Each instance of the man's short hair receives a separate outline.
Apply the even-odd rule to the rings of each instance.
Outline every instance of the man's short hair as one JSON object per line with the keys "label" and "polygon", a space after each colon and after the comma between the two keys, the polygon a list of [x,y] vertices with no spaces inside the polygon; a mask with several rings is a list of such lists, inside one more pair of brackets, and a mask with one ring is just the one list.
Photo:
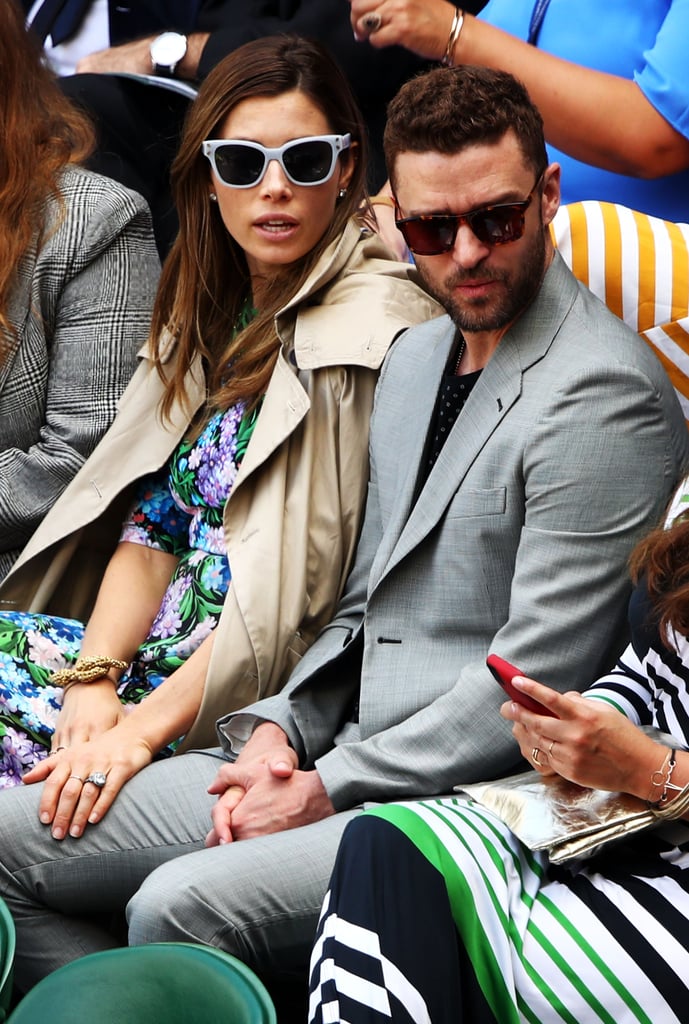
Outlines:
{"label": "man's short hair", "polygon": [[541,114],[531,100],[524,86],[509,73],[480,66],[460,65],[456,67],[438,67],[422,74],[405,83],[388,106],[388,117],[384,135],[384,148],[388,172],[394,189],[396,161],[401,152],[437,152],[451,156],[472,144],[497,143],[511,128],[519,141],[526,162],[537,174],[548,165]]}

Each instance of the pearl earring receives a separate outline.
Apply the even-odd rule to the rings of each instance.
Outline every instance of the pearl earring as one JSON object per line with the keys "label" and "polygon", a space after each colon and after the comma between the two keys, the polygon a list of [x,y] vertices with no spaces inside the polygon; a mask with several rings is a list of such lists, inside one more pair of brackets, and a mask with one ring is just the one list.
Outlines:
{"label": "pearl earring", "polygon": [[341,188],[338,193],[338,200],[341,201],[346,197],[347,193],[347,189],[345,188]]}
{"label": "pearl earring", "polygon": [[217,202],[217,195],[214,191],[209,194],[210,200],[212,202]]}

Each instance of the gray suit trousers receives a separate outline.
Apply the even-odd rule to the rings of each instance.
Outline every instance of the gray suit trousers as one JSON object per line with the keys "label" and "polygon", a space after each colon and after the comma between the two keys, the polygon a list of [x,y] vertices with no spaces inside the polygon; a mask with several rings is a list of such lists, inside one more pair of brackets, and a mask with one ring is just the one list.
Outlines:
{"label": "gray suit trousers", "polygon": [[53,840],[49,829],[37,820],[41,785],[6,790],[1,794],[0,895],[8,903],[16,924],[19,939],[15,975],[20,990],[27,990],[47,973],[80,956],[125,943],[114,926],[126,908],[130,945],[159,941],[196,941],[221,947],[261,972],[306,970],[319,913],[343,828],[358,811],[345,812],[303,828],[205,850],[203,843],[211,824],[210,811],[216,799],[205,792],[221,764],[219,750],[191,753],[149,766],[129,781],[102,822],[88,828],[80,839]]}

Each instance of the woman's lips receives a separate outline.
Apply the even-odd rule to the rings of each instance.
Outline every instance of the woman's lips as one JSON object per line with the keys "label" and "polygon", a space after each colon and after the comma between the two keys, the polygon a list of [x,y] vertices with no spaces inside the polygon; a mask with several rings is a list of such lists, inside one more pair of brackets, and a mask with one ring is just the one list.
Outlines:
{"label": "woman's lips", "polygon": [[298,221],[294,218],[277,215],[272,217],[263,217],[258,219],[254,222],[254,226],[258,232],[267,237],[278,238],[284,237],[293,234],[298,227]]}

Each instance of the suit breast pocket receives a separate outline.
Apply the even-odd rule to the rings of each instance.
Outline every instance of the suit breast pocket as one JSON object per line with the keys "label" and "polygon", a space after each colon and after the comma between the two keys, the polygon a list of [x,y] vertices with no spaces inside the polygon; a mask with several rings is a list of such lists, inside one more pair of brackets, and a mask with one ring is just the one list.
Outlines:
{"label": "suit breast pocket", "polygon": [[507,488],[503,486],[492,488],[466,488],[461,487],[447,508],[446,519],[458,519],[472,517],[501,516],[505,514],[507,503]]}

